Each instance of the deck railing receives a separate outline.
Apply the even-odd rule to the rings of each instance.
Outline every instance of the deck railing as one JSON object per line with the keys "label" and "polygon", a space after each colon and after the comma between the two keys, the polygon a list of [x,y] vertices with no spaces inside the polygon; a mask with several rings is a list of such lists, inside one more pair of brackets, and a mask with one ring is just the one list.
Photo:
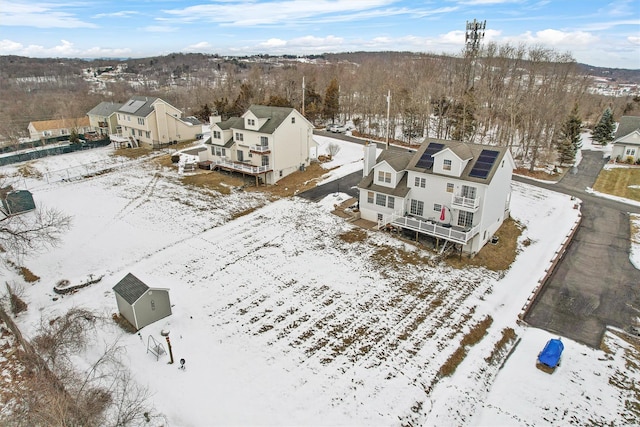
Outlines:
{"label": "deck railing", "polygon": [[388,224],[416,231],[436,237],[445,239],[456,243],[467,244],[479,231],[479,225],[469,229],[456,226],[447,225],[433,221],[407,216],[403,216],[395,212],[378,223],[384,225]]}
{"label": "deck railing", "polygon": [[234,162],[227,160],[215,160],[212,165],[212,169],[214,166],[219,166],[236,171],[245,173],[254,174],[264,173],[272,170],[269,165],[265,166],[257,166]]}

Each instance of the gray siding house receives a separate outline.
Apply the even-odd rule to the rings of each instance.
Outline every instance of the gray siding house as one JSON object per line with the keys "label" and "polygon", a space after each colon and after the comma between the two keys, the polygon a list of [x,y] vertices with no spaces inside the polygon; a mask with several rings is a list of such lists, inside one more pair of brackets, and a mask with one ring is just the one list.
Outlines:
{"label": "gray siding house", "polygon": [[154,322],[172,314],[168,289],[156,288],[152,288],[148,286],[134,275],[129,273],[113,287],[119,312],[125,318],[138,330]]}

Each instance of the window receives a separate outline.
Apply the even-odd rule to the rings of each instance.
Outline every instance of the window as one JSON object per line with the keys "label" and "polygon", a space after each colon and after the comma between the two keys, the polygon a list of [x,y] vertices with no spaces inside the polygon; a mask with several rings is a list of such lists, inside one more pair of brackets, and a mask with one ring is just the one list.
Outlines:
{"label": "window", "polygon": [[434,204],[433,206],[433,210],[437,212],[441,212],[442,208],[442,205],[440,204]]}
{"label": "window", "polygon": [[454,191],[454,184],[452,183],[447,183],[446,187],[446,191],[449,193],[453,193]]}
{"label": "window", "polygon": [[252,158],[253,156],[252,152],[249,151],[248,154],[248,158]]}
{"label": "window", "polygon": [[[212,147],[212,154],[214,154],[217,156],[225,156],[226,154],[225,148],[219,147]],[[215,153],[214,151],[215,149]]]}
{"label": "window", "polygon": [[458,226],[468,228],[472,227],[473,221],[473,212],[459,211],[458,218]]}
{"label": "window", "polygon": [[260,145],[264,147],[267,146],[268,146],[268,137],[262,136],[260,138]]}
{"label": "window", "polygon": [[378,193],[377,195],[376,193],[376,205],[382,206],[386,206],[386,196],[383,194]]}
{"label": "window", "polygon": [[391,183],[391,173],[389,172],[379,171],[378,174],[378,181],[380,182]]}
{"label": "window", "polygon": [[447,159],[444,159],[443,165],[443,169],[446,170],[451,170],[452,164],[451,160]]}
{"label": "window", "polygon": [[368,192],[367,195],[367,201],[369,204],[373,204],[374,200],[374,193],[372,192]]}
{"label": "window", "polygon": [[295,117],[292,117],[291,122],[293,124],[295,124]]}
{"label": "window", "polygon": [[423,201],[419,201],[412,198],[410,206],[410,212],[412,215],[421,216],[423,215],[424,203]]}
{"label": "window", "polygon": [[426,178],[416,177],[415,178],[415,187],[419,187],[424,188],[426,187]]}
{"label": "window", "polygon": [[144,118],[138,118],[137,120],[139,125],[144,125],[145,123]]}
{"label": "window", "polygon": [[217,139],[221,139],[221,132],[219,131],[215,131],[214,129],[213,134],[213,138]]}
{"label": "window", "polygon": [[127,116],[127,121],[131,121],[131,116]]}
{"label": "window", "polygon": [[244,154],[242,150],[237,150],[237,160],[240,162],[244,161]]}
{"label": "window", "polygon": [[462,187],[462,196],[466,198],[473,199],[475,200],[476,196],[476,189],[477,188],[464,185]]}
{"label": "window", "polygon": [[141,137],[142,137],[142,130],[138,130],[138,136]]}
{"label": "window", "polygon": [[279,177],[282,177],[283,176],[283,172],[281,169],[279,172]]}
{"label": "window", "polygon": [[150,131],[146,131],[145,134],[146,138],[149,138],[147,139],[151,138],[151,133]]}
{"label": "window", "polygon": [[235,140],[238,141],[243,141],[243,134],[238,132],[236,132],[235,136]]}
{"label": "window", "polygon": [[377,216],[377,220],[379,221],[383,221],[383,215],[380,213],[378,213]]}
{"label": "window", "polygon": [[636,151],[635,148],[627,148],[626,151],[626,155],[630,156],[634,156]]}
{"label": "window", "polygon": [[393,209],[395,205],[395,198],[390,196],[387,199],[387,207]]}
{"label": "window", "polygon": [[269,156],[262,156],[262,166],[268,166],[269,164]]}
{"label": "window", "polygon": [[248,120],[248,125],[250,126],[254,126],[255,124],[255,120],[253,119],[248,119],[247,122]]}
{"label": "window", "polygon": [[154,311],[155,311],[155,302],[154,300],[150,300],[151,310]]}
{"label": "window", "polygon": [[135,136],[135,129],[131,129],[131,135],[134,136]]}

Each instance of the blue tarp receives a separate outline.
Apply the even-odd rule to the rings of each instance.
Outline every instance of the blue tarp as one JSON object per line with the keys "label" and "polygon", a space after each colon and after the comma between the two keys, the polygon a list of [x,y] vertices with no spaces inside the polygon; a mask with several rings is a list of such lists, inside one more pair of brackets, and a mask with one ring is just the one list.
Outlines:
{"label": "blue tarp", "polygon": [[555,368],[558,364],[562,353],[564,348],[564,346],[560,339],[550,339],[546,344],[543,350],[538,356],[538,361],[543,364],[551,368]]}

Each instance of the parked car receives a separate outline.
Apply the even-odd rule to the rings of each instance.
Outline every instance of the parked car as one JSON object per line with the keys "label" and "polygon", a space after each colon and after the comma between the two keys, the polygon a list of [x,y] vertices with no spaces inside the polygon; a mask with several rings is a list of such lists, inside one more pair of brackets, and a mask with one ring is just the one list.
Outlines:
{"label": "parked car", "polygon": [[334,124],[330,129],[331,132],[334,133],[342,133],[346,131],[347,130],[345,126],[346,125],[338,124]]}

